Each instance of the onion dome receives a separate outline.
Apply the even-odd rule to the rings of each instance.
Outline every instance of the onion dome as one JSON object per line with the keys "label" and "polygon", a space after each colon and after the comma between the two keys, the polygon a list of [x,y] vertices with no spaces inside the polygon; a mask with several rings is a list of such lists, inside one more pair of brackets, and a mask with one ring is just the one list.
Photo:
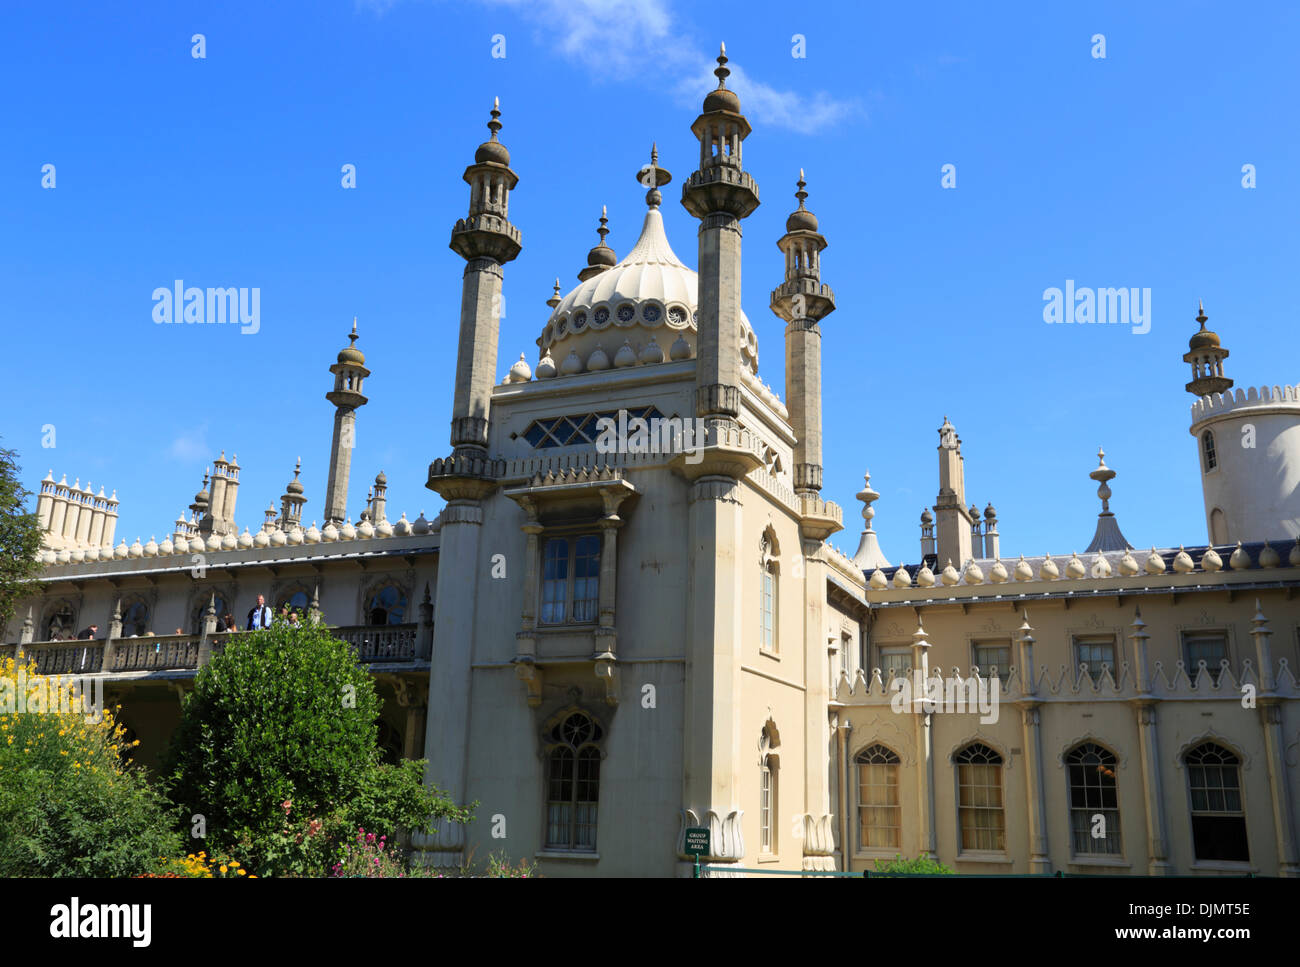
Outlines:
{"label": "onion dome", "polygon": [[720,53],[717,59],[718,67],[713,71],[719,80],[719,87],[708,94],[703,102],[703,113],[723,111],[739,114],[741,110],[740,100],[734,92],[725,87],[726,79],[732,72],[725,66],[728,61],[725,52],[725,43],[721,43],[720,48]]}
{"label": "onion dome", "polygon": [[1243,570],[1249,568],[1251,562],[1250,557],[1243,547],[1241,541],[1238,541],[1235,549],[1229,559],[1230,567],[1235,570]]}
{"label": "onion dome", "polygon": [[1223,569],[1223,560],[1211,546],[1203,554],[1200,561],[1200,565],[1204,571],[1212,573]]}
{"label": "onion dome", "polygon": [[404,511],[397,522],[393,525],[392,530],[394,536],[403,537],[411,535],[411,523],[407,520]]}
{"label": "onion dome", "polygon": [[882,590],[888,588],[889,582],[884,573],[881,569],[877,568],[872,573],[868,581],[868,585],[873,589]]}
{"label": "onion dome", "polygon": [[394,536],[394,529],[392,523],[385,519],[374,526],[376,537],[387,538]]}
{"label": "onion dome", "polygon": [[923,564],[916,576],[916,582],[918,586],[927,588],[935,585],[935,575],[928,565]]}
{"label": "onion dome", "polygon": [[288,537],[283,529],[278,528],[270,533],[270,542],[272,546],[279,547],[285,546],[288,542]]}
{"label": "onion dome", "polygon": [[142,551],[144,556],[151,557],[156,557],[159,551],[159,547],[155,540],[154,536],[151,535],[151,539],[143,547]]}
{"label": "onion dome", "polygon": [[242,549],[249,549],[253,547],[255,539],[246,526],[243,533],[238,536],[238,546]]}
{"label": "onion dome", "polygon": [[345,520],[339,528],[339,539],[344,541],[356,539],[357,535],[356,527],[349,521]]}
{"label": "onion dome", "polygon": [[286,487],[286,492],[290,494],[302,494],[304,491],[304,487],[299,481],[301,465],[301,457],[298,456],[293,478]]}
{"label": "onion dome", "polygon": [[331,521],[327,521],[325,527],[321,529],[321,542],[336,542],[339,538],[339,532],[337,526]]}
{"label": "onion dome", "polygon": [[1181,544],[1179,550],[1175,556],[1173,562],[1173,569],[1178,573],[1191,573],[1194,569],[1194,564],[1190,556],[1186,552]]}
{"label": "onion dome", "polygon": [[158,545],[158,556],[171,556],[174,552],[174,546],[170,537],[165,536],[164,540]]}
{"label": "onion dome", "polygon": [[254,546],[258,548],[264,548],[270,545],[270,535],[268,531],[264,530],[260,530],[253,538]]}
{"label": "onion dome", "polygon": [[983,583],[984,579],[983,573],[974,560],[971,560],[963,572],[963,577],[968,585],[973,585]]}
{"label": "onion dome", "polygon": [[983,513],[984,518],[987,520],[992,520],[997,518],[996,510],[990,502],[986,507]]}
{"label": "onion dome", "polygon": [[944,585],[949,586],[956,585],[960,580],[960,575],[954,567],[950,557],[946,565],[940,574],[940,579]]}
{"label": "onion dome", "polygon": [[1050,581],[1057,580],[1060,576],[1060,568],[1048,554],[1045,558],[1040,567],[1039,574],[1040,579]]}
{"label": "onion dome", "polygon": [[1192,351],[1208,348],[1217,348],[1221,345],[1219,336],[1213,331],[1206,329],[1205,324],[1208,320],[1203,308],[1203,302],[1198,302],[1198,315],[1196,319],[1200,324],[1200,330],[1189,339],[1189,347]]}
{"label": "onion dome", "polygon": [[1272,568],[1280,566],[1281,561],[1278,552],[1266,541],[1264,546],[1259,553],[1258,558],[1258,566],[1262,568]]}
{"label": "onion dome", "polygon": [[356,528],[358,539],[369,539],[374,537],[375,533],[374,525],[368,520],[362,520]]}
{"label": "onion dome", "polygon": [[786,229],[787,233],[802,231],[818,232],[818,221],[815,215],[806,209],[805,202],[808,194],[805,190],[806,183],[802,167],[799,173],[798,190],[795,194],[799,201],[799,208],[789,216],[786,222]]}
{"label": "onion dome", "polygon": [[305,532],[298,523],[295,523],[287,533],[287,540],[289,544],[297,546],[303,544],[305,540]]}
{"label": "onion dome", "polygon": [[1067,578],[1076,580],[1084,577],[1087,572],[1083,563],[1078,557],[1076,552],[1072,552],[1071,559],[1067,562],[1066,569],[1066,574]]}
{"label": "onion dome", "polygon": [[600,224],[598,231],[600,242],[589,251],[587,258],[587,267],[578,273],[579,280],[584,281],[617,265],[618,261],[615,251],[606,244],[605,237],[609,234],[607,212],[606,206],[602,206],[602,214],[599,220]]}
{"label": "onion dome", "polygon": [[1028,561],[1027,562],[1022,554],[1014,570],[1014,577],[1016,581],[1029,581],[1033,579],[1033,570]]}
{"label": "onion dome", "polygon": [[1157,553],[1153,545],[1145,563],[1145,570],[1150,574],[1161,574],[1166,572],[1166,566],[1163,557]]}
{"label": "onion dome", "polygon": [[231,551],[237,549],[238,545],[238,541],[237,536],[233,533],[227,533],[222,537],[221,544],[221,549],[225,551]]}
{"label": "onion dome", "polygon": [[991,569],[989,577],[992,583],[998,584],[1006,582],[1009,578],[1009,573],[1003,563],[997,559]]}
{"label": "onion dome", "polygon": [[610,366],[610,361],[608,356],[603,350],[602,344],[598,343],[596,348],[589,357],[587,361],[587,369],[591,371],[607,370]]}
{"label": "onion dome", "polygon": [[209,535],[204,543],[205,549],[211,552],[216,552],[221,550],[221,536],[214,532]]}
{"label": "onion dome", "polygon": [[665,357],[662,348],[656,343],[656,338],[652,335],[644,349],[641,352],[639,359],[642,364],[655,364],[662,363]]}
{"label": "onion dome", "polygon": [[1111,576],[1113,572],[1113,567],[1103,553],[1097,552],[1093,565],[1089,572],[1093,578],[1106,578]]}
{"label": "onion dome", "polygon": [[536,372],[537,379],[549,379],[556,376],[556,369],[555,364],[549,352],[546,352],[539,361]]}
{"label": "onion dome", "polygon": [[575,350],[571,350],[561,365],[561,371],[565,376],[579,374],[583,369],[582,362]]}
{"label": "onion dome", "polygon": [[1118,563],[1118,568],[1121,574],[1125,576],[1135,576],[1140,570],[1138,563],[1130,551],[1126,551]]}
{"label": "onion dome", "polygon": [[352,364],[362,366],[365,362],[365,356],[361,351],[355,348],[355,343],[358,337],[356,316],[349,336],[350,344],[338,353],[337,362],[341,364]]}
{"label": "onion dome", "polygon": [[382,470],[376,476],[374,482],[376,486],[387,486],[388,482],[386,475]]}
{"label": "onion dome", "polygon": [[613,363],[616,368],[623,368],[635,365],[637,361],[637,356],[635,351],[632,347],[629,340],[625,339],[623,344],[617,352],[614,358]]}
{"label": "onion dome", "polygon": [[194,496],[194,504],[203,507],[207,507],[209,503],[209,495],[208,491],[209,473],[207,468],[205,468],[202,489]]}
{"label": "onion dome", "polygon": [[417,535],[427,535],[430,531],[430,524],[424,514],[422,509],[420,514],[412,524],[412,534]]}
{"label": "onion dome", "polygon": [[896,588],[903,589],[910,587],[912,582],[911,577],[906,567],[900,566],[896,571],[893,579],[893,583]]}
{"label": "onion dome", "polygon": [[933,517],[928,509],[923,509],[920,519],[922,524],[929,524],[933,523]]}
{"label": "onion dome", "polygon": [[320,543],[322,535],[320,531],[317,527],[316,523],[313,519],[311,526],[304,532],[303,536],[305,543],[313,544]]}
{"label": "onion dome", "polygon": [[507,382],[515,383],[531,381],[532,376],[532,371],[526,361],[525,355],[522,352],[518,361],[512,365],[507,378]]}
{"label": "onion dome", "polygon": [[691,357],[691,348],[683,336],[679,335],[670,347],[669,353],[671,360],[676,361],[687,359]]}
{"label": "onion dome", "polygon": [[502,127],[498,119],[501,114],[499,110],[499,98],[494,98],[494,105],[491,114],[491,119],[487,124],[491,132],[491,138],[479,146],[475,153],[475,164],[492,163],[508,166],[510,162],[510,155],[505,146],[498,141],[498,133]]}

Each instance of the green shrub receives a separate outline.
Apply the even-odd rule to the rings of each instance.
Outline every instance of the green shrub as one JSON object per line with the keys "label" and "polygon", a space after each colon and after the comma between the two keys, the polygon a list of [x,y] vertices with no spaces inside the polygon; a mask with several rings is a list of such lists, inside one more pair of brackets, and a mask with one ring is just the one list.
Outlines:
{"label": "green shrub", "polygon": [[382,764],[377,743],[380,703],[370,673],[359,664],[350,646],[319,624],[291,625],[277,621],[268,629],[232,636],[219,654],[197,674],[193,693],[187,697],[167,760],[175,801],[190,814],[203,815],[210,849],[227,849],[258,874],[324,875],[336,857],[339,846],[359,826],[395,837],[400,829],[422,829],[436,816],[467,822],[470,814],[422,783],[423,762],[407,761],[395,766]]}
{"label": "green shrub", "polygon": [[[182,854],[182,841],[176,830],[177,817],[163,796],[151,787],[143,772],[127,763],[122,728],[107,709],[98,722],[89,722],[83,712],[26,711],[16,700],[12,712],[0,711],[0,877],[122,877],[163,869],[167,859]],[[36,666],[0,660],[0,673],[15,699],[18,670],[28,677],[23,690],[32,694]],[[55,691],[52,677],[41,681],[42,690]],[[58,686],[66,694],[70,685]],[[44,708],[56,707],[52,700]]]}
{"label": "green shrub", "polygon": [[919,857],[911,859],[905,859],[896,854],[895,858],[887,861],[879,860],[875,861],[876,873],[944,875],[956,875],[954,871],[935,860],[927,857]]}

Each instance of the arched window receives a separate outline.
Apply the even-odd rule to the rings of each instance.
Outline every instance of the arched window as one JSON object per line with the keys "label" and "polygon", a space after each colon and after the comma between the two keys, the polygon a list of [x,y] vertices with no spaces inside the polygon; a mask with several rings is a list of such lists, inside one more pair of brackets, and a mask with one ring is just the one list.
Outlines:
{"label": "arched window", "polygon": [[1237,756],[1227,749],[1213,742],[1205,742],[1185,754],[1184,761],[1187,769],[1191,804],[1191,821],[1194,851],[1197,860],[1250,861],[1240,781],[1240,764]]}
{"label": "arched window", "polygon": [[61,601],[52,606],[48,614],[45,624],[45,641],[75,639],[77,633],[76,622],[76,613],[71,604],[65,601]]}
{"label": "arched window", "polygon": [[899,773],[900,759],[893,751],[880,744],[874,744],[859,752],[855,758],[858,788],[859,848],[899,848],[901,839],[901,806],[899,798]]}
{"label": "arched window", "polygon": [[287,606],[290,611],[296,612],[301,616],[305,615],[310,603],[310,597],[305,589],[299,588],[285,590],[277,597],[274,616],[278,618],[283,609]]}
{"label": "arched window", "polygon": [[1211,430],[1206,429],[1201,436],[1201,440],[1204,469],[1206,472],[1214,470],[1217,466],[1217,460],[1214,436]]}
{"label": "arched window", "polygon": [[762,731],[760,742],[760,793],[759,810],[760,832],[760,852],[767,855],[777,851],[779,758],[773,751],[778,744],[771,726],[765,726]]}
{"label": "arched window", "polygon": [[406,619],[407,601],[405,593],[395,585],[386,585],[373,593],[368,601],[366,615],[366,624],[373,626],[378,626],[404,623]]}
{"label": "arched window", "polygon": [[1210,541],[1212,545],[1224,545],[1230,543],[1228,533],[1225,516],[1222,510],[1217,507],[1212,510],[1210,518]]}
{"label": "arched window", "polygon": [[779,652],[779,637],[777,633],[778,612],[779,560],[779,550],[773,533],[769,527],[762,536],[760,548],[760,630],[759,639],[760,649],[774,653]]}
{"label": "arched window", "polygon": [[1091,742],[1085,742],[1070,750],[1066,755],[1070,804],[1069,815],[1074,856],[1122,854],[1116,773],[1117,759],[1108,749]]}
{"label": "arched window", "polygon": [[149,631],[149,620],[150,616],[147,604],[141,598],[133,598],[123,602],[121,613],[122,629],[122,637],[142,637]]}
{"label": "arched window", "polygon": [[[198,636],[203,634],[206,615],[209,602],[213,600],[213,594],[201,595],[200,601],[193,608],[191,614],[191,627],[190,634]],[[228,602],[222,593],[216,592],[214,610],[218,620],[229,611]],[[172,628],[166,630],[171,633]]]}
{"label": "arched window", "polygon": [[603,738],[603,731],[599,723],[583,712],[572,712],[555,725],[547,736],[551,747],[547,752],[547,793],[546,848],[581,851],[595,851],[596,843],[600,761],[601,757],[599,743]]}
{"label": "arched window", "polygon": [[976,742],[965,747],[954,756],[957,771],[960,851],[1005,851],[1005,819],[1002,783],[1002,759],[998,753],[984,744]]}

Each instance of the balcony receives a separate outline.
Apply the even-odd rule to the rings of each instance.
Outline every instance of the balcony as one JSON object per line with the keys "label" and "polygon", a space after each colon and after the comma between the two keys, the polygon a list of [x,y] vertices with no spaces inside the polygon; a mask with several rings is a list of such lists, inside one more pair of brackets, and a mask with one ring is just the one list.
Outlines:
{"label": "balcony", "polygon": [[[196,672],[214,654],[219,654],[237,632],[202,635],[179,635],[50,642],[32,642],[0,645],[0,658],[15,657],[19,651],[31,658],[42,675],[72,675],[152,673],[157,672]],[[329,629],[332,634],[349,644],[362,664],[370,666],[428,662],[431,647],[432,622],[379,626],[343,626]]]}

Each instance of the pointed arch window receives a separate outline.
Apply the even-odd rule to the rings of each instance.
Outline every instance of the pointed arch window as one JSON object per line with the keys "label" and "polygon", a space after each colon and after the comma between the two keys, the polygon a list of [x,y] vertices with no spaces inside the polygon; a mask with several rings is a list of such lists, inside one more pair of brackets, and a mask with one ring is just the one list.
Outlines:
{"label": "pointed arch window", "polygon": [[150,614],[148,606],[144,600],[138,597],[132,597],[123,602],[120,614],[122,625],[121,635],[125,638],[145,636],[149,630],[150,620]]}
{"label": "pointed arch window", "polygon": [[1066,753],[1070,803],[1069,814],[1073,851],[1075,856],[1106,855],[1121,855],[1122,849],[1117,789],[1117,761],[1114,753],[1095,743],[1085,741]]}
{"label": "pointed arch window", "polygon": [[760,610],[759,641],[760,649],[775,654],[779,654],[779,638],[777,630],[779,594],[779,551],[774,534],[770,528],[762,535],[760,550]]}
{"label": "pointed arch window", "polygon": [[601,750],[603,730],[599,722],[582,712],[576,710],[563,718],[548,733],[547,767],[546,848],[580,851],[594,851],[596,846]]}
{"label": "pointed arch window", "polygon": [[365,617],[367,625],[378,626],[401,624],[405,622],[407,609],[407,598],[405,593],[395,585],[389,584],[375,590],[368,599]]}
{"label": "pointed arch window", "polygon": [[45,623],[45,636],[44,640],[49,641],[75,639],[77,631],[76,626],[76,611],[68,601],[60,601],[51,608]]}
{"label": "pointed arch window", "polygon": [[1003,760],[999,753],[984,744],[976,742],[965,747],[954,756],[957,773],[959,820],[959,842],[961,851],[1005,851],[1006,845],[1002,772]]}
{"label": "pointed arch window", "polygon": [[1204,469],[1207,473],[1217,468],[1217,457],[1214,434],[1211,430],[1207,429],[1201,434],[1201,441]]}
{"label": "pointed arch window", "polygon": [[858,844],[860,849],[899,848],[901,839],[901,805],[899,797],[900,757],[890,749],[878,743],[869,746],[857,754],[855,761],[857,774],[859,831]]}
{"label": "pointed arch window", "polygon": [[765,726],[762,731],[760,742],[760,795],[759,800],[760,854],[774,854],[777,850],[779,757],[773,750],[778,744],[773,729],[769,726]]}
{"label": "pointed arch window", "polygon": [[1240,761],[1234,753],[1214,742],[1206,742],[1187,752],[1183,759],[1187,769],[1191,807],[1191,821],[1194,852],[1197,860],[1249,862],[1249,853],[1240,777]]}

